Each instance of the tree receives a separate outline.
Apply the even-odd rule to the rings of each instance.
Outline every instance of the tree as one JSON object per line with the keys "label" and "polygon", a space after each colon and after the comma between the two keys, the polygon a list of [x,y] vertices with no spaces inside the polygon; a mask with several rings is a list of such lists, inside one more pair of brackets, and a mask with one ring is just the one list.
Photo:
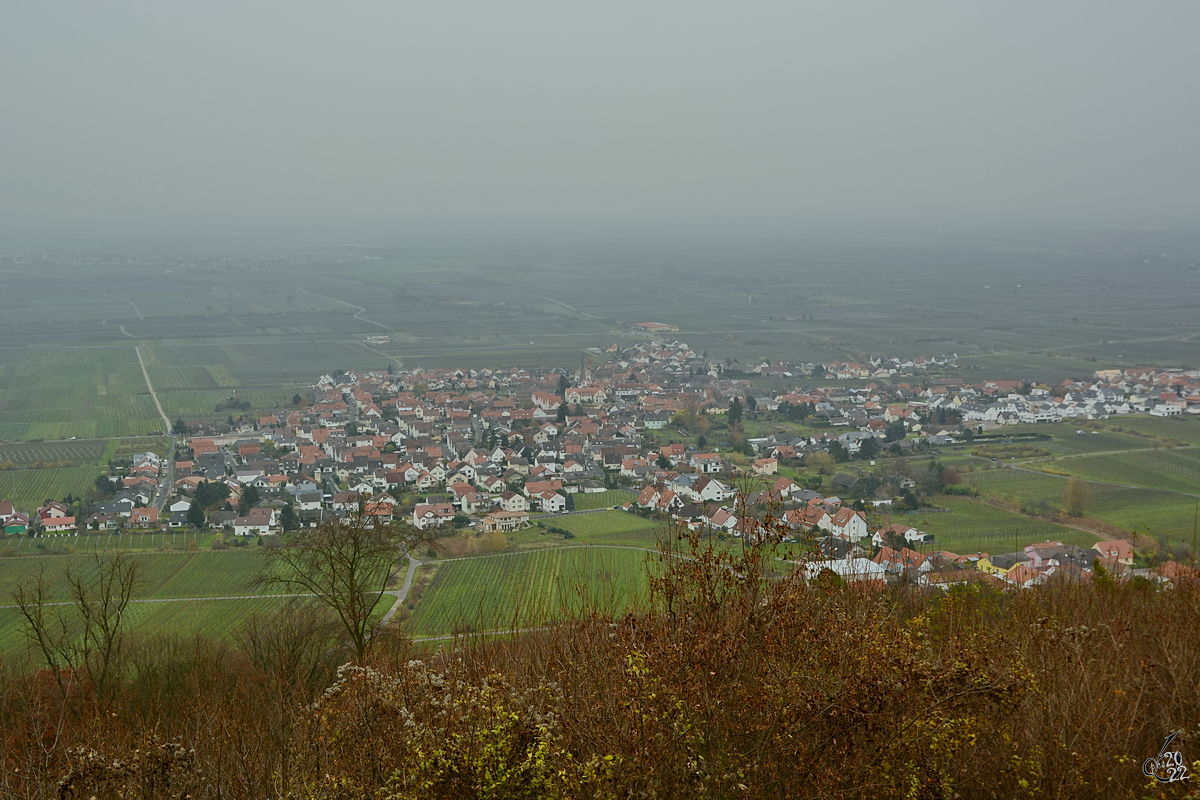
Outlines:
{"label": "tree", "polygon": [[237,510],[239,516],[246,516],[251,508],[259,501],[260,497],[258,489],[253,486],[247,486],[243,489]]}
{"label": "tree", "polygon": [[849,451],[840,441],[834,440],[829,443],[828,449],[829,453],[837,463],[843,463],[849,460],[850,456]]}
{"label": "tree", "polygon": [[561,397],[559,398],[565,397],[565,393],[569,386],[569,381],[566,375],[564,374],[559,376],[556,389],[556,393]]}
{"label": "tree", "polygon": [[205,523],[205,515],[202,507],[199,502],[194,500],[189,507],[186,516],[186,520],[191,527],[198,529],[203,527]]}
{"label": "tree", "polygon": [[569,511],[573,511],[576,509],[574,497],[574,493],[567,493],[565,496],[565,510]]}
{"label": "tree", "polygon": [[906,428],[903,420],[896,420],[886,425],[885,432],[884,441],[889,443],[903,440],[906,436]]}
{"label": "tree", "polygon": [[25,635],[52,675],[64,697],[77,694],[71,690],[70,682],[77,676],[87,680],[101,697],[107,695],[120,670],[125,641],[124,613],[139,585],[139,564],[124,555],[108,557],[95,556],[91,568],[78,572],[68,569],[65,575],[68,603],[50,602],[53,590],[43,571],[13,592],[13,599],[22,618]]}
{"label": "tree", "polygon": [[567,422],[567,413],[568,407],[565,401],[558,406],[556,414],[556,422],[561,423]]}
{"label": "tree", "polygon": [[757,400],[752,394],[748,394],[746,400],[746,408],[751,412],[755,412],[757,407]]}
{"label": "tree", "polygon": [[371,614],[383,594],[397,560],[407,557],[415,547],[429,541],[424,532],[396,523],[384,525],[366,518],[360,513],[346,518],[289,534],[280,547],[264,548],[266,563],[259,577],[259,583],[315,595],[317,600],[333,612],[358,663],[364,663],[366,653],[378,626]]}
{"label": "tree", "polygon": [[672,465],[670,460],[664,453],[660,453],[656,461],[657,466],[661,469],[666,470],[670,469]]}
{"label": "tree", "polygon": [[873,459],[877,457],[881,450],[881,446],[877,438],[872,437],[861,440],[858,454],[861,459]]}
{"label": "tree", "polygon": [[700,435],[697,439],[697,447],[701,449],[707,447],[708,443],[707,439],[704,435]]}
{"label": "tree", "polygon": [[227,499],[230,495],[230,487],[222,481],[203,481],[197,485],[192,497],[193,503],[197,504],[206,509]]}
{"label": "tree", "polygon": [[1064,505],[1069,517],[1082,517],[1086,509],[1090,498],[1090,492],[1088,483],[1077,477],[1071,477],[1068,482],[1064,496]]}
{"label": "tree", "polygon": [[173,434],[186,436],[189,431],[188,427],[185,421],[180,416],[174,423],[171,429],[171,433]]}
{"label": "tree", "polygon": [[727,417],[729,426],[732,427],[740,424],[743,415],[742,406],[739,398],[735,396],[729,405]]}
{"label": "tree", "polygon": [[292,504],[288,503],[282,508],[280,519],[281,525],[284,531],[292,531],[300,529],[300,522]]}
{"label": "tree", "polygon": [[298,394],[294,394],[291,401],[293,406],[300,406],[302,403],[302,399],[301,395],[297,393]]}
{"label": "tree", "polygon": [[97,492],[101,495],[106,497],[115,494],[119,487],[119,483],[111,479],[107,475],[102,475],[95,478],[94,486]]}

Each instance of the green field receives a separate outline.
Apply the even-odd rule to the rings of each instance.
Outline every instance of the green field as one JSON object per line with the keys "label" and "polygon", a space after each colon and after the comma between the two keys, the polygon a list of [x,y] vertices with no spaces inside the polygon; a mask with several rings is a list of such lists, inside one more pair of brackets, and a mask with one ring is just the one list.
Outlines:
{"label": "green field", "polygon": [[1167,450],[1088,456],[1064,460],[1050,465],[1053,469],[1067,471],[1082,478],[1116,484],[1126,484],[1200,495],[1200,449],[1189,448],[1172,451]]}
{"label": "green field", "polygon": [[[1057,455],[1072,455],[1110,451],[1148,448],[1153,446],[1153,442],[1144,438],[1108,431],[1096,431],[1074,427],[1069,421],[1057,425],[1036,427],[1037,432],[1052,435],[1052,441],[1035,443],[1037,447],[1042,447]],[[1086,431],[1080,434],[1075,431]]]}
{"label": "green field", "polygon": [[[1085,515],[1132,530],[1148,533],[1161,542],[1176,544],[1182,541],[1189,544],[1196,517],[1196,504],[1200,499],[1166,492],[1096,483],[1089,485],[1089,499],[1085,509]],[[1067,480],[1063,477],[1018,470],[984,470],[966,474],[965,480],[978,488],[985,495],[993,495],[1036,507],[1040,504],[1053,508],[1061,508]],[[1082,460],[1125,458],[1138,454],[1125,454],[1120,456],[1097,456]]]}
{"label": "green field", "polygon": [[661,527],[661,523],[626,512],[610,510],[586,514],[579,514],[553,518],[546,521],[550,525],[568,530],[582,543],[595,544],[627,544],[646,547],[653,547],[655,542],[654,531]]}
{"label": "green field", "polygon": [[1194,444],[1200,444],[1200,421],[1193,416],[1177,417],[1158,417],[1137,415],[1112,418],[1105,423],[1108,427],[1125,429],[1153,436]]}
{"label": "green field", "polygon": [[1099,540],[1096,535],[999,509],[969,499],[953,497],[939,497],[936,501],[938,505],[950,509],[950,513],[895,515],[893,521],[912,526],[934,535],[936,541],[921,546],[922,550],[949,550],[959,553],[986,552],[994,554],[1013,551],[1035,543],[1050,540],[1083,546],[1089,546]]}
{"label": "green field", "polygon": [[406,627],[416,637],[532,626],[587,607],[618,613],[645,599],[648,554],[634,550],[599,547],[569,547],[472,558],[442,563],[421,597]]}
{"label": "green field", "polygon": [[43,464],[62,464],[62,462],[76,462],[76,464],[97,464],[105,462],[109,443],[104,440],[37,442],[0,445],[0,463],[11,463],[19,468]]}
{"label": "green field", "polygon": [[[139,585],[128,611],[133,630],[143,632],[171,632],[187,635],[198,633],[221,635],[236,631],[251,614],[278,608],[286,599],[257,598],[248,596],[280,594],[273,590],[253,586],[252,582],[262,563],[258,553],[252,550],[231,550],[223,552],[144,553],[133,555],[139,567]],[[26,584],[43,571],[48,587],[48,601],[61,602],[69,599],[66,577],[68,569],[86,578],[95,574],[96,562],[92,555],[0,558],[0,606],[11,605],[13,592],[18,586]],[[14,608],[0,608],[0,652],[8,652],[22,642],[18,614]]]}
{"label": "green field", "polygon": [[208,530],[195,532],[178,529],[170,529],[148,532],[135,532],[108,530],[78,534],[53,534],[34,537],[22,536],[0,537],[0,551],[4,556],[57,555],[80,553],[105,553],[129,551],[145,552],[156,551],[188,551],[201,548],[210,548],[216,540],[217,532]]}
{"label": "green field", "polygon": [[78,497],[93,485],[98,476],[105,473],[105,468],[98,466],[83,467],[13,470],[0,470],[0,499],[11,500],[18,509],[31,512],[48,499],[60,500],[68,494]]}
{"label": "green field", "polygon": [[577,492],[574,496],[575,510],[585,510],[612,507],[636,500],[637,494],[631,491],[618,489],[592,493]]}

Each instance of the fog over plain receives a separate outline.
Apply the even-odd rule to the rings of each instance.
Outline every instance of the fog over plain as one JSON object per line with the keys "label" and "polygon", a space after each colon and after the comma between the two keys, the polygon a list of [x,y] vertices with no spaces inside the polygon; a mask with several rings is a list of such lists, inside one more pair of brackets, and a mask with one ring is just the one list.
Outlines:
{"label": "fog over plain", "polygon": [[213,232],[276,224],[333,225],[352,219],[382,226],[410,219],[662,219],[746,217],[805,220],[1194,227],[1200,208],[1198,65],[1193,34],[1200,29],[1200,5],[1193,2],[811,3],[612,2],[585,4],[519,1],[510,3],[9,3],[0,26],[0,137],[0,233]]}

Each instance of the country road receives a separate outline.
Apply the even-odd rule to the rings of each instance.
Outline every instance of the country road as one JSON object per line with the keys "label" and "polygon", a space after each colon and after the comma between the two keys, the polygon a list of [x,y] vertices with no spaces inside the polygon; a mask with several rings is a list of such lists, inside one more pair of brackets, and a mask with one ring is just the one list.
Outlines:
{"label": "country road", "polygon": [[148,389],[157,408],[158,412],[164,423],[164,434],[169,434],[172,428],[172,424],[163,409],[149,376],[147,368],[144,362],[141,350],[141,346],[136,346],[135,351]]}
{"label": "country road", "polygon": [[298,287],[302,291],[311,295],[336,302],[358,310],[353,316],[361,321],[376,325],[391,333],[396,333],[393,329],[382,323],[370,319],[361,315],[365,312],[365,308],[355,305],[339,299],[316,293],[302,287]]}

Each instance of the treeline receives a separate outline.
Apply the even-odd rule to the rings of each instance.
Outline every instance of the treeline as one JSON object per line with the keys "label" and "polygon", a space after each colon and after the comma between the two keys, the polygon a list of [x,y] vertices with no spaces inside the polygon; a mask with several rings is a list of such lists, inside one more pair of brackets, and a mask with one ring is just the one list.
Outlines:
{"label": "treeline", "polygon": [[359,664],[326,616],[305,606],[254,621],[228,640],[168,637],[109,640],[108,656],[55,671],[29,661],[4,663],[0,746],[5,796],[19,798],[331,798],[824,797],[953,798],[1183,796],[1188,783],[1158,785],[1141,770],[1173,731],[1184,730],[1174,745],[1195,758],[1194,726],[1200,712],[1200,591],[1193,584],[1162,592],[1145,583],[1119,585],[1101,572],[1093,583],[1008,592],[976,587],[929,594],[908,586],[868,591],[827,574],[812,582],[775,572],[770,547],[725,551],[675,537],[653,567],[653,601],[644,612],[614,617],[597,606],[578,608],[568,622],[502,637],[477,635],[420,649],[393,630],[376,633]]}

